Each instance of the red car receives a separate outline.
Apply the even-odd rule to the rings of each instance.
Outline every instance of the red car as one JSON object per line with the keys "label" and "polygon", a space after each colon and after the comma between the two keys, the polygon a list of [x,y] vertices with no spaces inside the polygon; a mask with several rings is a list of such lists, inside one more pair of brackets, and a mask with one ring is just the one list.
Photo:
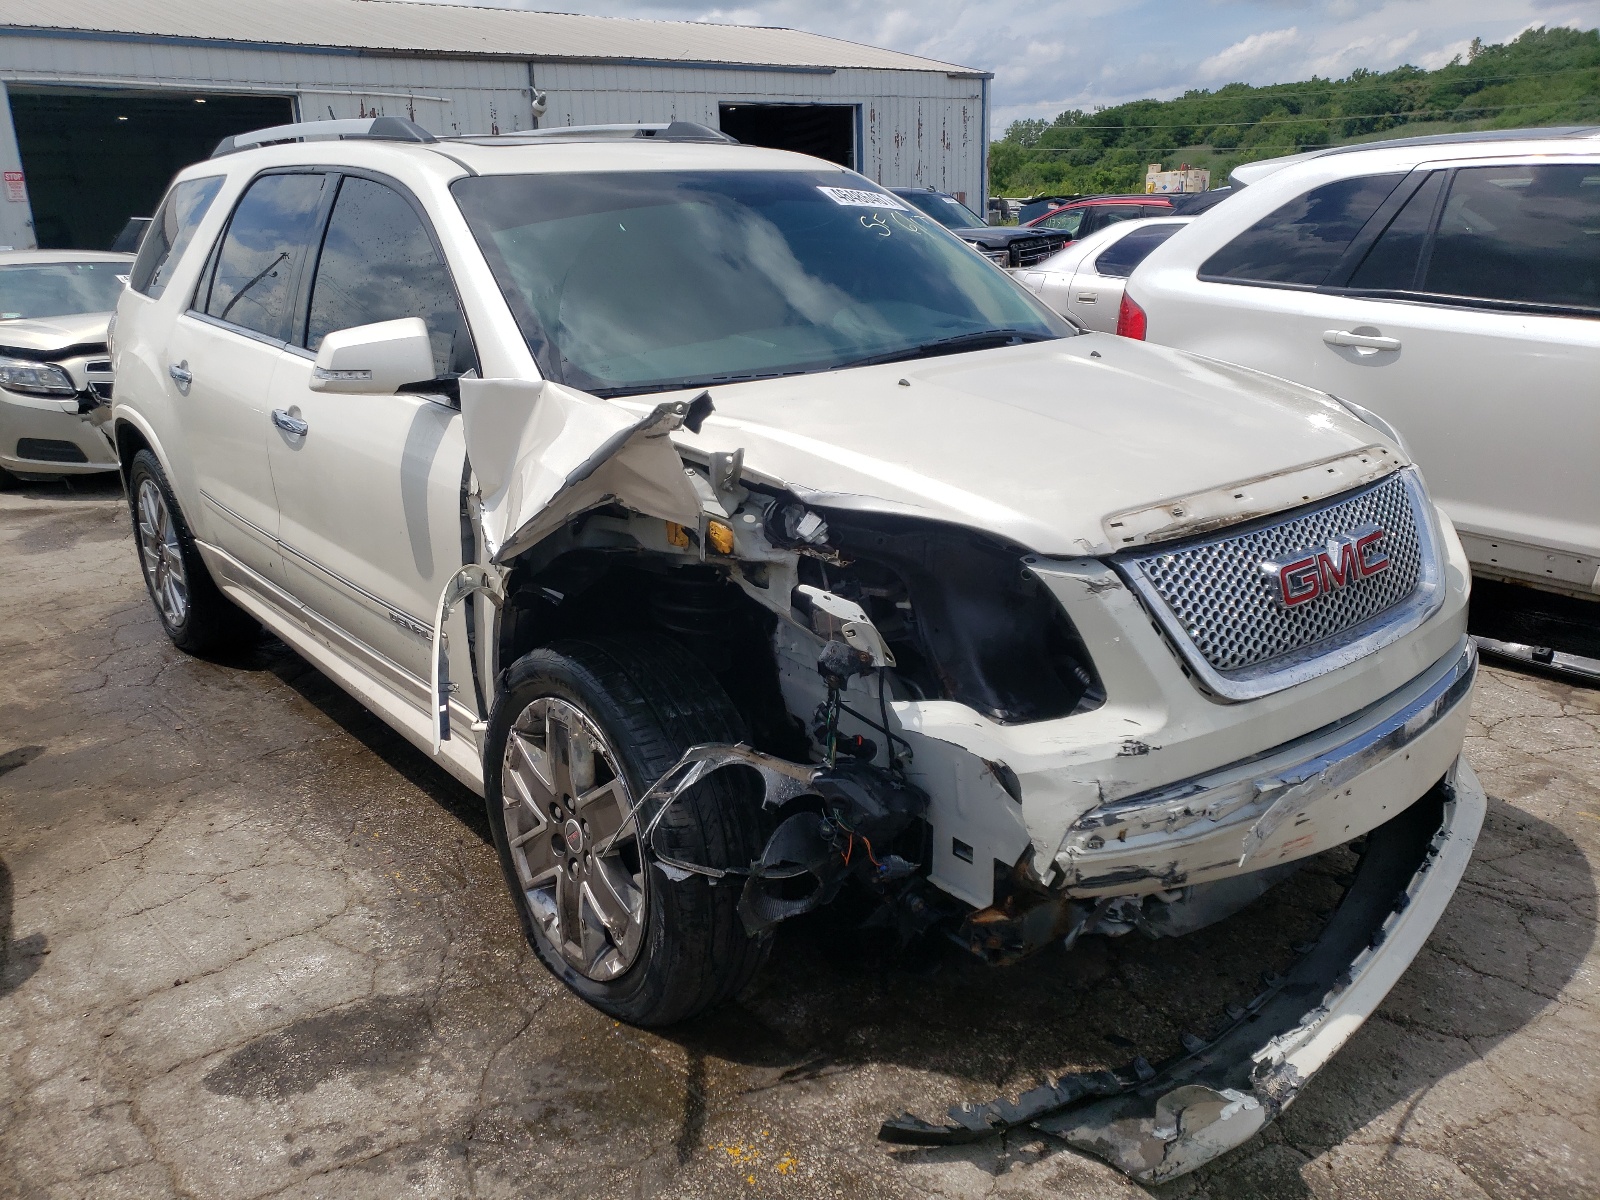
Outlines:
{"label": "red car", "polygon": [[1174,206],[1170,198],[1164,195],[1111,195],[1074,199],[1027,222],[1027,227],[1065,232],[1075,240],[1117,221],[1172,215]]}

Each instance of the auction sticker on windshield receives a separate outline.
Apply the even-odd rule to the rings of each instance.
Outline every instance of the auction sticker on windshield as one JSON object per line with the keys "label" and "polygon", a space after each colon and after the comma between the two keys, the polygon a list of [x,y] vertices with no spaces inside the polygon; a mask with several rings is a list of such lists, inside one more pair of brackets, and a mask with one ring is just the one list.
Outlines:
{"label": "auction sticker on windshield", "polygon": [[907,211],[907,206],[888,194],[866,190],[819,186],[818,190],[831,198],[834,202],[843,206],[863,207]]}

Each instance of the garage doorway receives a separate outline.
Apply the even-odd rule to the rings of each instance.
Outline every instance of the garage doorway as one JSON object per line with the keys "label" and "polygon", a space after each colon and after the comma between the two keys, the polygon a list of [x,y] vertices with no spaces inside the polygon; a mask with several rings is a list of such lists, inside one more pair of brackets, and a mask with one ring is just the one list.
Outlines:
{"label": "garage doorway", "polygon": [[10,84],[11,111],[33,215],[35,237],[40,248],[108,249],[129,218],[151,216],[176,170],[208,156],[223,136],[294,121],[292,97],[49,88]]}
{"label": "garage doorway", "polygon": [[858,105],[788,104],[724,104],[719,105],[721,130],[742,143],[803,153],[834,162],[851,169],[856,166],[856,133]]}

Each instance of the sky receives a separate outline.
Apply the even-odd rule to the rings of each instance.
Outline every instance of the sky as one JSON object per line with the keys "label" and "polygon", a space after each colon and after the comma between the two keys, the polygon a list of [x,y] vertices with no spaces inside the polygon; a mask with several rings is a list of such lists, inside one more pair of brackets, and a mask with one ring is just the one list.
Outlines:
{"label": "sky", "polygon": [[733,0],[728,7],[670,0],[476,0],[493,6],[614,16],[792,27],[993,71],[991,133],[998,138],[1012,121],[1143,98],[1169,99],[1191,88],[1214,88],[1230,82],[1265,84],[1321,76],[1342,77],[1358,66],[1382,71],[1406,63],[1433,69],[1464,53],[1475,36],[1489,43],[1507,41],[1528,27],[1564,25],[1588,29],[1600,25],[1600,0],[1022,0]]}

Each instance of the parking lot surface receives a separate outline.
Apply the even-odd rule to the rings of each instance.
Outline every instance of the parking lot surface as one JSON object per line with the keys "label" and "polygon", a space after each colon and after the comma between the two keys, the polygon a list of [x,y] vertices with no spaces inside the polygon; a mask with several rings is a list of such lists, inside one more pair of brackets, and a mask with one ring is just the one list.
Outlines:
{"label": "parking lot surface", "polygon": [[[272,638],[238,661],[202,662],[177,653],[162,636],[141,584],[121,494],[110,485],[36,486],[0,495],[0,1167],[0,1196],[464,1196],[1123,1197],[1145,1192],[1106,1167],[1036,1135],[943,1151],[891,1150],[874,1140],[879,1120],[904,1109],[935,1117],[951,1102],[1023,1089],[1044,1074],[1161,1056],[1287,958],[1337,898],[1345,856],[1319,861],[1232,921],[1182,940],[1096,939],[998,971],[937,945],[894,955],[827,915],[783,928],[768,966],[738,1003],[661,1034],[619,1026],[565,993],[522,943],[477,800]],[[1238,1153],[1153,1193],[1165,1197],[1592,1197],[1600,1193],[1600,956],[1594,947],[1600,835],[1600,692],[1489,667],[1481,676],[1467,752],[1492,797],[1476,860],[1430,942],[1377,1014],[1274,1127]]]}

